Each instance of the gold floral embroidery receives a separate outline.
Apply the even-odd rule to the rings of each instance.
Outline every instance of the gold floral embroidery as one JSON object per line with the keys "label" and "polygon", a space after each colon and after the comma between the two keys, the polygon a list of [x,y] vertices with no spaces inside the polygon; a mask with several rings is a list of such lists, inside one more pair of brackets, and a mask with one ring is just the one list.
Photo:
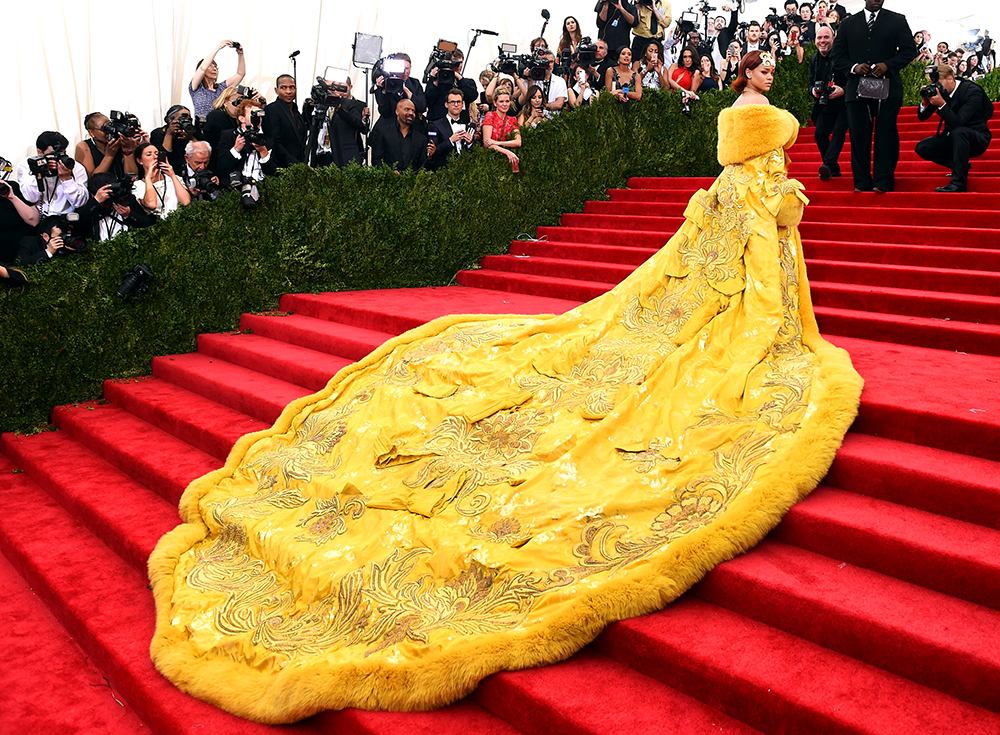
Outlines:
{"label": "gold floral embroidery", "polygon": [[285,485],[293,479],[305,483],[317,472],[332,473],[340,465],[341,457],[331,463],[329,456],[346,433],[346,424],[340,420],[341,416],[318,413],[313,413],[295,430],[295,442],[274,451],[258,453],[244,468],[245,473],[262,477],[278,474]]}
{"label": "gold floral embroidery", "polygon": [[327,499],[319,499],[315,500],[316,510],[298,522],[297,527],[305,529],[304,533],[297,536],[296,540],[309,542],[317,545],[321,545],[347,531],[347,520],[352,519],[356,520],[362,516],[366,508],[367,496],[345,496],[341,504],[341,496],[337,496]]}
{"label": "gold floral embroidery", "polygon": [[647,449],[642,451],[629,451],[617,449],[618,454],[624,461],[636,464],[635,471],[639,473],[648,473],[656,467],[663,467],[671,469],[677,468],[680,463],[680,458],[667,456],[663,452],[669,445],[655,439],[650,441]]}
{"label": "gold floral embroidery", "polygon": [[498,544],[506,544],[516,548],[530,540],[531,534],[525,530],[517,519],[504,517],[493,523],[486,529],[479,523],[474,524],[469,530],[469,535],[474,538]]}

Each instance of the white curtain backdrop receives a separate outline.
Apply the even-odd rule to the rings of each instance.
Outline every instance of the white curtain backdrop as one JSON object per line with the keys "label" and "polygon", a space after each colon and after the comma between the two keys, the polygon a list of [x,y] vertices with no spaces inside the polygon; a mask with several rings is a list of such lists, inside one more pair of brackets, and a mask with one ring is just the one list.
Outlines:
{"label": "white curtain backdrop", "polygon": [[[481,3],[408,0],[225,0],[132,0],[123,4],[89,0],[0,0],[0,20],[8,41],[0,52],[5,68],[3,95],[5,112],[0,130],[0,154],[15,163],[35,153],[34,140],[44,130],[59,130],[70,140],[70,151],[83,136],[83,117],[93,111],[126,110],[137,114],[147,132],[162,124],[163,112],[174,103],[192,104],[186,88],[197,64],[222,38],[240,41],[245,47],[247,74],[244,83],[257,87],[272,101],[275,76],[293,71],[287,55],[298,49],[299,100],[328,65],[351,69],[357,98],[365,98],[363,71],[350,66],[355,32],[383,36],[383,54],[405,50],[413,59],[414,76],[421,74],[432,46],[441,38],[454,41],[468,54],[472,28],[494,30],[499,36],[481,36],[467,64],[467,75],[474,78],[493,59],[500,41],[516,43],[520,53],[542,29],[541,8],[548,8],[552,17],[544,37],[555,47],[565,15],[577,16],[585,35],[596,36],[594,0],[507,0],[497,3]],[[952,47],[965,40],[970,29],[990,29],[1000,34],[1000,6],[980,0],[887,0],[886,7],[906,14],[913,30],[930,29],[934,41],[947,40]],[[227,47],[217,55],[222,80],[236,71],[236,53]],[[762,19],[771,5],[781,7],[781,0],[757,0],[747,3],[746,17]],[[863,0],[841,0],[852,13],[863,7]],[[685,0],[671,3],[675,19],[689,4]]]}

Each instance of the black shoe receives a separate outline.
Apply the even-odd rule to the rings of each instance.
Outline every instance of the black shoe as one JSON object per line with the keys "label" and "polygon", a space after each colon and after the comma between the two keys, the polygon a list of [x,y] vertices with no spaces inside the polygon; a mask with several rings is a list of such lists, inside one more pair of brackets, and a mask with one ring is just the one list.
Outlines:
{"label": "black shoe", "polygon": [[831,170],[829,166],[824,164],[819,167],[819,176],[822,181],[829,181],[831,177]]}
{"label": "black shoe", "polygon": [[953,179],[949,184],[935,189],[936,192],[945,193],[967,192],[967,183],[957,181]]}
{"label": "black shoe", "polygon": [[838,169],[835,170],[831,169],[831,174],[830,174],[832,178],[840,178],[842,175],[841,171]]}
{"label": "black shoe", "polygon": [[854,190],[855,193],[869,193],[873,191],[873,189],[869,188],[860,188],[856,187]]}

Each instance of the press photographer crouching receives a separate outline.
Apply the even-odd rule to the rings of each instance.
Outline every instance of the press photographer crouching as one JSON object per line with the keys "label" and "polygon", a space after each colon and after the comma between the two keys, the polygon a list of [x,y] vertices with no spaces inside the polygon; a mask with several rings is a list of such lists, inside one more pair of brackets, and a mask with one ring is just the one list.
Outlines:
{"label": "press photographer crouching", "polygon": [[815,140],[822,159],[818,177],[824,181],[841,176],[839,157],[843,149],[848,128],[848,122],[845,102],[846,76],[843,72],[835,70],[831,53],[836,33],[827,25],[821,25],[816,32],[816,44],[818,52],[810,59],[809,88],[814,99],[811,119],[815,128]]}
{"label": "press photographer crouching", "polygon": [[224,182],[241,192],[241,200],[245,209],[253,208],[261,198],[257,184],[267,175],[274,175],[277,171],[277,163],[271,152],[274,143],[268,140],[261,129],[264,115],[261,104],[258,99],[244,99],[237,107],[238,130],[225,131],[220,137],[217,167],[217,176]]}
{"label": "press photographer crouching", "polygon": [[137,176],[127,173],[123,178],[110,173],[96,173],[87,183],[92,198],[76,211],[79,217],[79,232],[86,233],[93,239],[99,241],[109,240],[124,231],[152,226],[157,220],[153,214],[146,212],[133,195],[133,186]]}
{"label": "press photographer crouching", "polygon": [[185,165],[181,175],[183,183],[188,190],[193,201],[212,201],[219,195],[221,186],[219,178],[209,168],[212,150],[210,145],[204,141],[189,141],[185,148]]}
{"label": "press photographer crouching", "polygon": [[56,131],[45,131],[36,138],[37,156],[22,161],[18,167],[17,178],[24,201],[35,205],[42,217],[69,213],[85,203],[89,197],[86,185],[88,177],[84,168],[66,154],[68,140]]}
{"label": "press photographer crouching", "polygon": [[16,182],[7,180],[11,170],[9,161],[0,157],[0,282],[9,285],[24,285],[27,281],[23,273],[12,266],[16,262],[21,238],[32,237],[39,220],[38,210],[24,201],[20,196],[20,189]]}
{"label": "press photographer crouching", "polygon": [[150,142],[167,153],[167,160],[176,173],[181,173],[184,168],[184,147],[188,141],[201,139],[203,135],[203,121],[193,119],[190,110],[182,105],[173,105],[168,109],[164,119],[165,125],[153,131],[150,135]]}
{"label": "press photographer crouching", "polygon": [[919,120],[926,120],[936,111],[940,118],[938,133],[919,142],[915,151],[920,157],[953,170],[950,184],[936,188],[937,193],[966,192],[971,158],[984,155],[993,137],[987,123],[993,113],[993,106],[983,88],[974,82],[956,79],[954,70],[948,65],[928,66],[926,71],[930,84],[921,90],[922,100],[917,112]]}
{"label": "press photographer crouching", "polygon": [[72,234],[71,230],[79,218],[74,212],[66,215],[52,215],[42,219],[36,234],[21,239],[18,254],[18,260],[22,266],[48,262],[56,256],[64,256],[76,254],[86,249],[86,242],[84,238]]}

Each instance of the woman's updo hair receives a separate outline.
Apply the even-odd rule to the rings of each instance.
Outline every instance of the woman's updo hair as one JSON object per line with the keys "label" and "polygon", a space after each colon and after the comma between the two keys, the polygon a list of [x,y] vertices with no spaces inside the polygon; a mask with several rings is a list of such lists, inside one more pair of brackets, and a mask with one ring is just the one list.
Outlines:
{"label": "woman's updo hair", "polygon": [[737,75],[731,84],[731,88],[738,93],[742,93],[746,88],[748,84],[747,72],[757,68],[762,64],[762,52],[758,50],[753,50],[744,55],[739,64]]}

